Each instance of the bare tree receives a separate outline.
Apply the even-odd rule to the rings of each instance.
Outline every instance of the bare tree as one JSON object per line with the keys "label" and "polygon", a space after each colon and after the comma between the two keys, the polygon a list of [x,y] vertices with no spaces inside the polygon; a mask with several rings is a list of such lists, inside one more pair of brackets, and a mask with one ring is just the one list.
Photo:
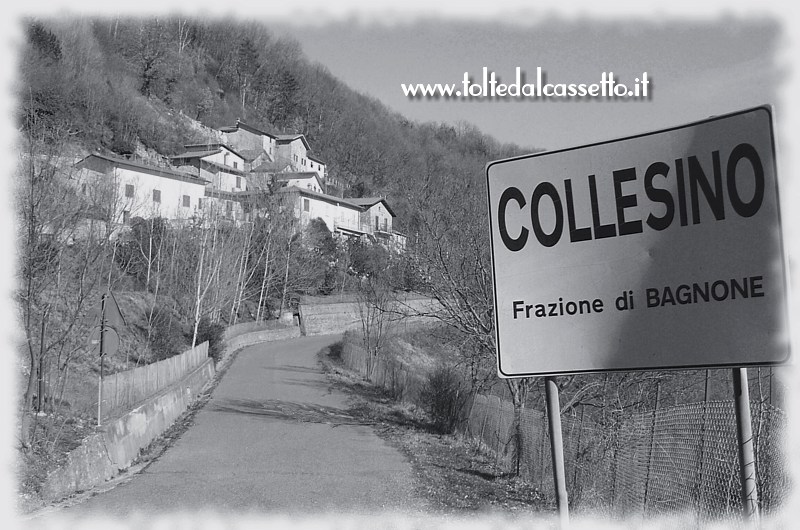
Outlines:
{"label": "bare tree", "polygon": [[371,378],[375,376],[375,369],[387,341],[390,337],[396,320],[396,301],[392,291],[385,279],[374,275],[363,277],[357,292],[357,301],[362,333],[362,343],[367,353],[367,362],[366,369],[368,377]]}
{"label": "bare tree", "polygon": [[[71,136],[64,124],[43,122],[37,115],[29,115],[25,122],[26,138],[19,164],[16,194],[20,247],[19,287],[16,298],[21,311],[28,356],[29,373],[22,404],[21,441],[23,448],[30,449],[34,441],[37,413],[44,412],[49,400],[51,407],[57,387],[61,387],[74,353],[83,348],[86,326],[84,319],[88,303],[96,298],[103,283],[110,237],[109,219],[104,217],[104,208],[96,208],[88,195],[83,193],[72,169],[72,160],[64,154],[65,141]],[[51,382],[53,377],[61,380],[61,384]],[[107,187],[93,189],[108,191]]]}

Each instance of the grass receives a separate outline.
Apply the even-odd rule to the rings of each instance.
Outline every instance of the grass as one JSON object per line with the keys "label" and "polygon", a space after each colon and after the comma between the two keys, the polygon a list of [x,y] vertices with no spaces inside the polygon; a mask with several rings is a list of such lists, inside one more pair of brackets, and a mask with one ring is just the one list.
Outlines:
{"label": "grass", "polygon": [[498,466],[495,456],[459,435],[438,435],[431,420],[422,409],[411,403],[395,401],[388,393],[344,367],[336,355],[342,344],[336,344],[320,352],[319,359],[332,385],[348,394],[350,406],[348,413],[374,425],[379,436],[407,456],[415,472],[417,494],[429,501],[437,515],[465,516],[473,514],[512,517],[538,515],[550,509],[544,495],[535,487],[516,477],[510,475]]}

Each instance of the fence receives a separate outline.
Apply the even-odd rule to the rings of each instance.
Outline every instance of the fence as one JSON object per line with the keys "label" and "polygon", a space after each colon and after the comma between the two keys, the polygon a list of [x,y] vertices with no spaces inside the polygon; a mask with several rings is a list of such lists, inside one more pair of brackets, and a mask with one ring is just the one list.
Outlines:
{"label": "fence", "polygon": [[[741,502],[734,401],[685,404],[639,414],[609,414],[609,420],[602,424],[591,421],[579,411],[577,416],[561,416],[567,487],[572,511],[618,517],[635,515],[654,516],[690,513],[698,525],[721,518],[741,518]],[[782,446],[787,419],[783,410],[755,401],[751,406],[760,508],[763,514],[777,512],[789,494],[790,482]],[[512,403],[494,395],[477,395],[466,405],[459,428],[460,432],[493,452],[498,473],[510,471],[515,463],[514,409]],[[547,417],[542,410],[524,409],[521,414],[520,473],[555,504]],[[397,397],[412,401],[417,398],[424,374],[409,374],[396,361],[381,358],[373,361],[371,381],[390,390]],[[345,365],[367,377],[369,368],[368,353],[356,345],[345,341],[341,356]]]}
{"label": "fence", "polygon": [[129,410],[139,403],[175,382],[179,380],[202,364],[208,357],[208,342],[205,342],[181,354],[171,357],[158,362],[130,370],[108,375],[103,378],[102,385],[102,401],[99,413],[101,421],[122,412]]}
{"label": "fence", "polygon": [[[700,521],[740,516],[741,504],[734,401],[683,404],[651,412],[614,418],[604,426],[578,417],[562,417],[566,479],[572,509],[617,516],[636,514],[651,516],[690,512]],[[752,403],[752,413],[760,505],[763,514],[778,511],[789,492],[789,480],[781,447],[786,420],[785,412],[765,404]],[[514,455],[513,405],[496,397],[479,395],[473,400],[462,428],[466,435],[479,441],[497,455],[499,466],[508,466]],[[553,493],[550,443],[545,413],[534,410],[522,410],[522,476],[539,485],[544,494]]]}
{"label": "fence", "polygon": [[422,375],[408,371],[400,360],[391,357],[387,358],[381,357],[370,360],[369,355],[364,349],[348,341],[344,341],[341,356],[345,366],[387,390],[394,398],[411,402],[416,401],[422,386]]}

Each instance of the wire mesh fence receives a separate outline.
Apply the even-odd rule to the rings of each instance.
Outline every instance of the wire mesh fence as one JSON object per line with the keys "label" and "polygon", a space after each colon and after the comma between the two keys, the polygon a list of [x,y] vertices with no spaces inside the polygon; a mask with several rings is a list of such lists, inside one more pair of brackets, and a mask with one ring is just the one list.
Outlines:
{"label": "wire mesh fence", "polygon": [[[639,514],[647,517],[692,512],[699,522],[741,516],[741,504],[735,416],[733,400],[681,405],[650,412],[617,417],[602,425],[580,416],[562,417],[566,478],[571,510],[619,516]],[[752,417],[761,513],[769,514],[778,510],[789,493],[790,483],[782,447],[786,416],[781,410],[762,403],[752,403]],[[514,437],[513,406],[499,397],[478,395],[474,398],[462,427],[464,434],[478,441],[498,455],[498,465],[511,466],[515,449]],[[547,419],[543,411],[522,410],[520,456],[522,475],[548,495],[554,492]]]}
{"label": "wire mesh fence", "polygon": [[[689,514],[697,525],[722,520],[741,521],[742,510],[734,401],[689,403],[636,413],[609,412],[601,424],[580,408],[575,415],[562,415],[565,473],[571,511],[613,517],[643,516],[652,517]],[[521,476],[535,486],[555,505],[550,443],[546,413],[527,407],[519,415],[519,433],[515,427],[515,411],[511,402],[497,395],[477,394],[468,401],[459,423],[459,431],[492,452],[498,473],[519,470]],[[751,407],[760,512],[767,515],[779,510],[789,495],[791,486],[783,444],[787,418],[782,409],[754,400]],[[369,354],[357,345],[345,341],[341,361],[348,367],[410,402],[416,401],[425,374],[411,374],[390,359],[369,359]]]}

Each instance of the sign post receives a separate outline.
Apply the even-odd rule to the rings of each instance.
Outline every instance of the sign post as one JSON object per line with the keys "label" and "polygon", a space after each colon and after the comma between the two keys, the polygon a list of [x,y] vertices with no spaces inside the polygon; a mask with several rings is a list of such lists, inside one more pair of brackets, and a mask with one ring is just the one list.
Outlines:
{"label": "sign post", "polygon": [[754,522],[759,518],[756,466],[753,441],[747,372],[746,368],[734,368],[732,371],[735,402],[735,406],[739,460],[739,471],[741,486],[742,509],[744,517]]}
{"label": "sign post", "polygon": [[98,345],[100,361],[100,370],[98,387],[97,426],[101,426],[102,402],[102,392],[104,369],[104,356],[108,354],[112,355],[117,352],[119,345],[119,332],[126,324],[111,290],[101,296],[101,302],[90,311],[89,317],[97,322],[89,338],[89,345],[90,351],[94,350],[95,345]]}
{"label": "sign post", "polygon": [[548,429],[551,441],[551,455],[558,514],[561,528],[566,528],[569,524],[568,495],[566,486],[565,471],[559,397],[558,388],[554,377],[545,377],[547,415],[548,419]]}
{"label": "sign post", "polygon": [[528,155],[489,163],[486,169],[493,273],[498,374],[504,378],[615,371],[730,367],[736,376],[743,496],[747,514],[756,513],[755,476],[744,366],[777,365],[789,359],[786,271],[782,242],[771,107],[764,106],[649,133],[583,146]]}

